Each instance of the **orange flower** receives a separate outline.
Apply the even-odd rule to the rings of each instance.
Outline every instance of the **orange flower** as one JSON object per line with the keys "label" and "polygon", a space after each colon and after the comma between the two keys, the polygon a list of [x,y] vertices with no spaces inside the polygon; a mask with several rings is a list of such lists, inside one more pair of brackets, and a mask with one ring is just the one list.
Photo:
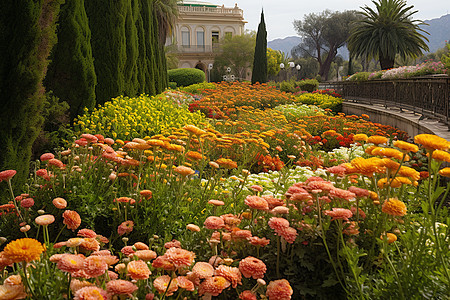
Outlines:
{"label": "orange flower", "polygon": [[122,295],[120,294],[131,296],[131,294],[135,292],[138,288],[136,285],[129,281],[123,280],[110,280],[106,285],[106,289],[108,293],[108,294],[113,295]]}
{"label": "orange flower", "polygon": [[130,220],[129,221],[125,221],[121,223],[118,227],[117,231],[119,235],[128,234],[132,231],[134,226],[134,222]]}
{"label": "orange flower", "polygon": [[[395,234],[391,233],[386,233],[388,244],[390,244],[396,241],[397,240],[397,236]],[[384,235],[381,235],[380,239],[383,240]]]}
{"label": "orange flower", "polygon": [[229,169],[237,168],[237,163],[230,159],[223,158],[219,158],[221,159],[216,160],[217,164],[218,164],[222,167]]}
{"label": "orange flower", "polygon": [[168,261],[172,263],[176,268],[188,267],[194,262],[195,254],[192,252],[182,249],[174,247],[168,249],[164,255]]}
{"label": "orange flower", "polygon": [[188,151],[185,155],[187,159],[194,160],[200,160],[204,158],[204,156],[200,153],[196,151]]}
{"label": "orange flower", "polygon": [[59,209],[63,209],[67,207],[67,203],[66,200],[60,197],[54,198],[52,202],[55,207]]}
{"label": "orange flower", "polygon": [[108,268],[108,264],[105,261],[102,256],[97,256],[91,255],[84,260],[83,265],[83,271],[88,275],[91,277],[97,277],[103,275]]}
{"label": "orange flower", "polygon": [[365,159],[361,157],[357,157],[351,161],[351,166],[352,166],[360,173],[367,176],[372,176],[374,172],[375,173],[380,172],[383,170],[379,167],[380,159],[381,158],[374,157],[368,158],[370,159]]}
{"label": "orange flower", "polygon": [[84,263],[85,257],[82,255],[67,254],[63,254],[59,259],[57,263],[57,267],[62,271],[71,273],[75,272],[84,268]]}
{"label": "orange flower", "polygon": [[76,211],[66,210],[63,214],[64,221],[63,222],[66,226],[67,224],[67,228],[73,230],[77,229],[81,224],[81,218],[79,214]]}
{"label": "orange flower", "polygon": [[331,212],[330,210],[328,210],[324,211],[324,214],[332,217],[331,221],[339,219],[344,220],[346,221],[353,216],[353,212],[352,214],[351,210],[342,208],[332,208]]}
{"label": "orange flower", "polygon": [[272,281],[268,284],[266,292],[266,296],[267,296],[269,300],[286,300],[291,299],[291,295],[293,294],[293,291],[288,281],[284,279],[280,279],[282,280],[278,280]]}
{"label": "orange flower", "polygon": [[221,276],[213,276],[215,277],[210,277],[204,280],[201,284],[199,288],[199,295],[203,295],[203,294],[215,296],[218,296],[222,291],[230,286],[230,282],[223,277]]}
{"label": "orange flower", "polygon": [[194,283],[185,276],[179,276],[177,277],[177,281],[178,287],[179,287],[186,290],[190,291],[194,291],[195,289]]}
{"label": "orange flower", "polygon": [[373,135],[375,136],[370,136],[367,141],[368,143],[372,143],[376,145],[388,143],[388,139],[386,137],[377,135]]}
{"label": "orange flower", "polygon": [[213,229],[215,230],[223,228],[225,225],[224,221],[222,218],[214,216],[211,216],[207,218],[204,223],[205,228],[209,229]]}
{"label": "orange flower", "polygon": [[450,153],[449,153],[445,151],[439,150],[435,150],[434,152],[433,150],[432,158],[438,161],[443,162],[450,162]]}
{"label": "orange flower", "polygon": [[[148,267],[146,263],[142,260],[137,260],[139,261],[132,261],[128,263],[127,268],[127,275],[131,277],[132,279],[137,280],[148,279],[151,272]],[[142,251],[146,251],[146,250],[140,250]],[[148,250],[147,251],[151,251],[152,250]]]}
{"label": "orange flower", "polygon": [[414,180],[419,180],[420,178],[420,172],[419,172],[412,168],[405,166],[401,166],[398,172],[398,176],[399,175],[406,177],[412,178]]}
{"label": "orange flower", "polygon": [[207,133],[203,130],[193,125],[187,125],[183,127],[183,129],[191,133],[199,136]]}
{"label": "orange flower", "polygon": [[204,262],[197,262],[194,266],[192,270],[195,276],[201,279],[207,278],[213,276],[214,274],[214,269],[212,265],[208,263]]}
{"label": "orange flower", "polygon": [[[385,148],[379,147],[372,150],[371,155],[383,156],[386,157],[390,158],[394,158],[398,160],[402,160],[404,154],[400,151],[395,149],[389,148]],[[407,156],[405,156],[405,161],[408,161]]]}
{"label": "orange flower", "polygon": [[420,144],[429,151],[438,150],[447,150],[450,146],[449,142],[445,139],[435,135],[429,134],[419,134],[414,137],[414,142]]}
{"label": "orange flower", "polygon": [[106,291],[102,289],[95,286],[87,286],[81,288],[76,291],[73,299],[76,300],[103,300],[108,298]]}
{"label": "orange flower", "polygon": [[418,152],[419,149],[418,146],[407,142],[401,141],[395,141],[394,140],[393,145],[398,148],[403,152],[408,153],[406,152],[411,152],[415,153]]}
{"label": "orange flower", "polygon": [[3,181],[7,181],[11,179],[17,172],[18,171],[12,170],[4,170],[6,171],[1,171],[0,174],[0,182]]}
{"label": "orange flower", "polygon": [[15,262],[22,262],[24,261],[29,262],[35,260],[39,260],[41,254],[44,250],[44,248],[40,242],[34,239],[30,238],[21,238],[23,239],[18,239],[9,243],[4,249],[3,254],[6,259]]}
{"label": "orange flower", "polygon": [[368,136],[365,134],[356,134],[353,136],[353,140],[354,142],[358,142],[362,141],[367,142],[368,140]]}
{"label": "orange flower", "polygon": [[440,175],[446,177],[450,177],[450,168],[448,167],[441,169],[439,172]]}
{"label": "orange flower", "polygon": [[186,230],[187,229],[193,232],[199,232],[200,230],[200,229],[197,225],[193,224],[189,224],[186,226]]}
{"label": "orange flower", "polygon": [[398,200],[394,198],[390,198],[390,199],[384,202],[382,206],[382,212],[394,216],[403,216],[406,214],[407,210],[406,206],[403,202]]}
{"label": "orange flower", "polygon": [[258,196],[254,196],[248,195],[250,196],[247,196],[244,202],[247,205],[251,208],[265,211],[269,210],[269,206],[266,200]]}
{"label": "orange flower", "polygon": [[[171,296],[175,292],[178,290],[178,282],[176,278],[171,279],[169,275],[165,275],[158,277],[153,281],[153,285],[156,290],[161,294],[167,293],[166,294],[166,296]],[[170,282],[170,287],[169,285]]]}

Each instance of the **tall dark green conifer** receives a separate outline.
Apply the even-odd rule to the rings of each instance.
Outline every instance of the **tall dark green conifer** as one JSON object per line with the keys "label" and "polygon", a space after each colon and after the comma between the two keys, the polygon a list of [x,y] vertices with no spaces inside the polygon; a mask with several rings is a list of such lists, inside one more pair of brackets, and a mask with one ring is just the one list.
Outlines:
{"label": "tall dark green conifer", "polygon": [[56,96],[70,105],[70,117],[72,121],[77,115],[82,114],[85,107],[92,109],[95,105],[95,86],[97,81],[95,72],[91,46],[91,33],[84,5],[84,0],[70,0],[61,6],[61,11],[59,19],[57,32],[58,36],[58,42],[54,47],[48,72],[45,81],[46,90],[52,90]]}
{"label": "tall dark green conifer", "polygon": [[254,58],[252,76],[252,84],[257,82],[262,83],[267,83],[267,35],[263,10],[261,14],[261,19],[258,28],[256,39],[255,51]]}
{"label": "tall dark green conifer", "polygon": [[[29,174],[29,163],[31,155],[31,147],[41,129],[43,121],[40,114],[45,96],[45,90],[42,84],[48,65],[48,56],[56,40],[55,29],[55,23],[61,5],[60,0],[1,0],[0,5],[0,101],[1,105],[0,114],[0,170],[14,169],[18,172],[13,181],[16,187],[22,186]],[[0,198],[0,203],[5,203],[4,198]],[[1,187],[0,194],[6,190]]]}
{"label": "tall dark green conifer", "polygon": [[125,72],[127,50],[125,28],[125,24],[129,0],[116,0],[112,1],[94,0],[85,1],[86,12],[88,16],[90,29],[92,34],[91,43],[97,80],[96,93],[97,104],[102,104],[114,97],[125,94],[126,85]]}

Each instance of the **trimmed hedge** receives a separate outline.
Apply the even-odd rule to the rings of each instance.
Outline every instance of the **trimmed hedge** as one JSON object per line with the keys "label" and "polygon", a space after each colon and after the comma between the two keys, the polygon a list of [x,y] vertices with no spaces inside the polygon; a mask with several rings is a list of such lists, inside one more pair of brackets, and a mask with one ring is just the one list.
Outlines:
{"label": "trimmed hedge", "polygon": [[319,85],[319,81],[315,79],[307,79],[297,82],[298,87],[303,91],[313,92],[313,91],[317,90]]}
{"label": "trimmed hedge", "polygon": [[202,71],[198,69],[192,68],[181,68],[177,69],[173,69],[168,71],[168,76],[169,82],[176,82],[177,86],[187,86],[203,82],[206,80],[205,73]]}

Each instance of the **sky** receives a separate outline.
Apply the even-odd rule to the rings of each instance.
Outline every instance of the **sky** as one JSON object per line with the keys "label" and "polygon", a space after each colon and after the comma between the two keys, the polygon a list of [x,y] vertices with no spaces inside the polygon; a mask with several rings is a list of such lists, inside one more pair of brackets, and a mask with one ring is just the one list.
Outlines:
{"label": "sky", "polygon": [[[234,7],[235,3],[244,11],[244,20],[248,22],[245,26],[245,29],[256,31],[260,20],[261,7],[263,9],[268,37],[268,41],[289,36],[297,36],[293,24],[293,20],[302,20],[305,14],[314,13],[319,13],[327,9],[332,11],[359,10],[361,6],[375,7],[370,0],[311,0],[307,1],[293,0],[205,0],[209,2],[227,7]],[[416,19],[424,20],[438,18],[450,12],[450,4],[449,0],[408,0],[406,4],[414,6],[414,10],[419,11],[413,17]]]}

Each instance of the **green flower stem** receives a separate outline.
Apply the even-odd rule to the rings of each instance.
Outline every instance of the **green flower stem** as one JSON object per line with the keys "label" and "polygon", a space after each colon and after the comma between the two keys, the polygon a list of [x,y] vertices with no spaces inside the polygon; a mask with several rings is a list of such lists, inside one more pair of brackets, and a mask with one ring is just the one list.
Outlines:
{"label": "green flower stem", "polygon": [[11,196],[13,200],[16,210],[21,220],[24,221],[24,219],[21,214],[20,211],[20,210],[15,199],[14,193],[12,188],[11,179],[10,179],[6,182],[8,182],[9,190],[11,194]]}
{"label": "green flower stem", "polygon": [[23,281],[24,279],[26,289],[27,289],[31,292],[32,296],[32,299],[37,299],[33,289],[30,284],[28,279],[27,272],[27,264],[24,260],[22,263],[22,265],[24,274]]}
{"label": "green flower stem", "polygon": [[277,278],[281,278],[280,273],[279,267],[280,263],[280,259],[281,243],[280,237],[281,236],[277,235],[277,255],[276,270]]}

